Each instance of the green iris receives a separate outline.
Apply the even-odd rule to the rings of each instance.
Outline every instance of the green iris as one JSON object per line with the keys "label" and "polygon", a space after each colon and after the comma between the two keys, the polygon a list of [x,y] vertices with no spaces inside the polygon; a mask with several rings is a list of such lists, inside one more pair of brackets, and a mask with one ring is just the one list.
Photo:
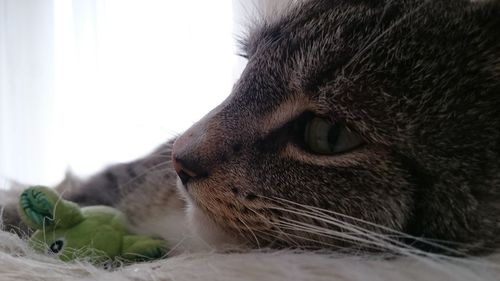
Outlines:
{"label": "green iris", "polygon": [[331,155],[337,154],[348,151],[359,146],[363,142],[360,136],[356,132],[349,130],[343,123],[337,123],[333,124],[329,121],[323,118],[318,117],[314,117],[306,123],[304,135],[304,141],[305,143],[311,151],[318,154]]}

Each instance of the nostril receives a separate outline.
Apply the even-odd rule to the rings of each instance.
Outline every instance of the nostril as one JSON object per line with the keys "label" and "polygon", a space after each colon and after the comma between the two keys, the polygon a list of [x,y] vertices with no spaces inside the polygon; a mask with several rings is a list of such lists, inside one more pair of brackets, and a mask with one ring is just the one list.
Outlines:
{"label": "nostril", "polygon": [[181,180],[181,181],[184,185],[188,183],[187,182],[193,177],[191,176],[182,170],[178,171],[180,172],[177,172],[178,175]]}
{"label": "nostril", "polygon": [[183,184],[186,184],[190,179],[199,177],[206,176],[206,173],[200,170],[201,169],[196,170],[192,168],[196,165],[188,165],[185,160],[180,159],[177,157],[173,157],[173,163],[174,169],[178,175],[181,180]]}

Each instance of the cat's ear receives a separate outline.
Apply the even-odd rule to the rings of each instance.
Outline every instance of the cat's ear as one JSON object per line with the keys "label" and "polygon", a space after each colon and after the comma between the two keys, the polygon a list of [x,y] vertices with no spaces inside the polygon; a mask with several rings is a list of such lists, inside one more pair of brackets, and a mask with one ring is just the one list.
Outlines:
{"label": "cat's ear", "polygon": [[61,194],[65,194],[65,199],[67,194],[70,194],[76,190],[78,190],[82,184],[82,180],[74,174],[70,168],[69,167],[66,171],[64,179],[58,184],[56,185],[54,189]]}
{"label": "cat's ear", "polygon": [[79,207],[79,206],[74,203],[62,199],[57,192],[47,187],[39,186],[35,186],[27,189],[20,195],[18,207],[18,212],[23,222],[29,226],[35,229],[51,230],[57,228],[67,228],[79,223],[84,219]]}

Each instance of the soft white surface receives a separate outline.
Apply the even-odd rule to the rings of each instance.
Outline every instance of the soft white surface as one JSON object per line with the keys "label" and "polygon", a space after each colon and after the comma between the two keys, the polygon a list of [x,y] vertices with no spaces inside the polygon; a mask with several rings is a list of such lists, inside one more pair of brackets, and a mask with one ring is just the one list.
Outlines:
{"label": "soft white surface", "polygon": [[26,245],[24,241],[9,233],[0,231],[0,281],[23,280],[170,280],[180,281],[209,280],[266,280],[270,281],[287,280],[341,280],[345,281],[364,280],[370,281],[387,280],[468,280],[499,280],[500,272],[500,255],[479,258],[457,259],[405,257],[389,260],[378,258],[330,256],[324,254],[304,253],[295,253],[288,251],[222,254],[214,253],[202,253],[178,256],[151,263],[137,264],[109,272],[84,263],[63,263],[51,258],[34,254]]}

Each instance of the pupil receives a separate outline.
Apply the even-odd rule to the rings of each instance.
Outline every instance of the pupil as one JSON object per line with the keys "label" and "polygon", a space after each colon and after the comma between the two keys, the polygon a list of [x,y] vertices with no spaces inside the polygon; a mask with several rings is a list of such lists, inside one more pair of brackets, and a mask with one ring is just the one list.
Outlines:
{"label": "pupil", "polygon": [[328,133],[328,144],[330,145],[330,149],[334,150],[333,149],[339,137],[339,131],[340,131],[338,127],[339,127],[338,124],[335,124],[331,126]]}
{"label": "pupil", "polygon": [[58,240],[54,242],[53,242],[50,247],[50,249],[53,253],[57,253],[61,250],[63,245],[63,241],[59,240]]}

